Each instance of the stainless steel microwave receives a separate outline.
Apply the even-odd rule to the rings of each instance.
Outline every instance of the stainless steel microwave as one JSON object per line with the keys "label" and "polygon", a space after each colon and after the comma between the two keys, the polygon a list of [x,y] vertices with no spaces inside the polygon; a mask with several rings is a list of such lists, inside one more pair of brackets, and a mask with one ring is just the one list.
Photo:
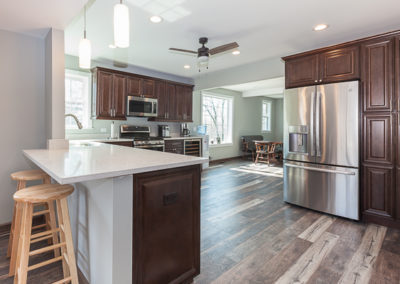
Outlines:
{"label": "stainless steel microwave", "polygon": [[145,98],[133,96],[128,96],[127,99],[127,116],[146,117],[157,117],[158,113],[158,101],[157,99],[149,98]]}

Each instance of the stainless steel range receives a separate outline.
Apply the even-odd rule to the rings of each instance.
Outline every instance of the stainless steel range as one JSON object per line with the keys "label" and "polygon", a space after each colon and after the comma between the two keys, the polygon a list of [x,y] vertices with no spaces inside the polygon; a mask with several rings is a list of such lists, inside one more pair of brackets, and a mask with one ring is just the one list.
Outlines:
{"label": "stainless steel range", "polygon": [[148,126],[120,125],[120,138],[126,138],[133,139],[133,146],[137,148],[160,151],[164,151],[164,140],[159,137],[154,137],[150,136],[150,127]]}

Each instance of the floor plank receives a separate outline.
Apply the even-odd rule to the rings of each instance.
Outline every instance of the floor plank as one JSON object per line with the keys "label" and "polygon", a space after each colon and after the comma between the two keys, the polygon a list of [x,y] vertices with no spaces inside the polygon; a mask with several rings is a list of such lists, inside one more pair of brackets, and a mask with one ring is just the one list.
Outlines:
{"label": "floor plank", "polygon": [[329,228],[336,218],[330,216],[324,215],[323,215],[301,234],[300,233],[299,238],[312,242],[314,242]]}

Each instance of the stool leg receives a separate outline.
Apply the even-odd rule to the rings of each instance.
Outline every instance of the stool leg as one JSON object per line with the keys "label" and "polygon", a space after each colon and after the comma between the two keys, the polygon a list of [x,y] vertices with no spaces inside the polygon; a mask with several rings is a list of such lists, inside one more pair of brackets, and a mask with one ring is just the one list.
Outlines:
{"label": "stool leg", "polygon": [[[78,284],[78,277],[74,249],[71,230],[67,199],[65,198],[60,200],[57,200],[57,211],[59,211],[58,209],[61,208],[61,223],[59,217],[59,222],[60,226],[63,225],[64,230],[61,230],[61,234],[59,234],[64,236],[64,240],[60,240],[66,242],[66,253],[68,260],[67,266],[69,267],[69,271],[71,278],[71,284]],[[64,266],[64,260],[63,262],[63,268]],[[63,254],[65,257],[64,253]]]}
{"label": "stool leg", "polygon": [[16,236],[12,238],[12,244],[8,246],[13,248],[11,250],[11,255],[9,269],[9,276],[14,276],[17,262],[18,249],[20,236],[22,229],[21,231],[24,216],[23,213],[23,203],[18,203],[16,202],[15,208],[16,206],[15,217],[14,230],[12,235]]}
{"label": "stool leg", "polygon": [[[63,216],[60,200],[56,200],[57,212],[58,222],[60,230],[60,242],[62,243],[66,242],[66,239],[65,234],[63,230],[65,228],[62,215]],[[65,259],[66,253],[66,247],[64,246],[62,247],[61,248],[61,253],[63,256],[62,262],[63,272],[64,278],[67,278],[70,274],[69,267],[68,269],[68,264]]]}
{"label": "stool leg", "polygon": [[30,242],[32,223],[33,208],[32,204],[28,203],[23,203],[23,210],[22,229],[22,233],[19,239],[17,259],[17,270],[15,274],[14,280],[14,284],[23,284],[27,283],[27,278],[29,259]]}
{"label": "stool leg", "polygon": [[[52,230],[53,230],[57,228],[56,222],[55,209],[54,205],[54,201],[51,201],[47,203],[47,208],[48,208],[50,213],[48,214],[49,216],[49,229]],[[52,235],[52,243],[53,245],[59,243],[58,238],[57,232],[54,232]],[[54,253],[55,257],[59,257],[60,255],[60,249],[58,248],[54,250]]]}
{"label": "stool leg", "polygon": [[[13,246],[13,241],[15,233],[14,232],[15,228],[16,216],[16,204],[14,201],[13,217],[11,225],[10,232],[9,240],[7,252],[7,257],[11,257]],[[21,189],[26,187],[26,182],[24,181],[18,181],[17,186],[17,191]],[[15,243],[18,244],[18,241]],[[18,234],[17,237],[18,239]]]}

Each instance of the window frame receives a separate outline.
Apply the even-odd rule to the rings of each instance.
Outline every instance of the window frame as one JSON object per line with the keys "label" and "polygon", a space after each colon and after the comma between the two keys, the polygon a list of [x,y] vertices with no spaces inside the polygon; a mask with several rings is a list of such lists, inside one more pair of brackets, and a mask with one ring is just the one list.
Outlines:
{"label": "window frame", "polygon": [[[93,101],[92,94],[92,73],[90,72],[86,72],[78,70],[70,69],[65,68],[65,76],[64,80],[66,80],[68,74],[85,77],[88,79],[88,109],[87,109],[89,117],[88,118],[88,123],[87,127],[83,127],[82,129],[71,128],[67,128],[65,124],[65,130],[71,133],[78,131],[80,133],[85,130],[89,130],[93,129],[92,110],[92,99]],[[64,90],[64,101],[66,96],[65,91],[65,87]],[[64,110],[65,112],[65,108],[64,106]]]}
{"label": "window frame", "polygon": [[[264,99],[262,100],[261,109],[261,132],[264,133],[271,133],[272,131],[272,102],[273,101]],[[263,127],[263,121],[264,117],[268,117],[268,116],[264,116],[263,112],[263,108],[264,104],[268,104],[269,105],[269,130],[264,130]]]}
{"label": "window frame", "polygon": [[234,96],[217,93],[212,92],[208,91],[201,91],[201,102],[200,106],[201,124],[204,125],[203,110],[203,108],[204,96],[215,97],[215,98],[226,99],[230,100],[231,104],[231,110],[230,121],[228,124],[228,128],[230,124],[231,141],[229,142],[218,144],[212,144],[210,143],[211,139],[209,139],[209,147],[216,147],[214,148],[222,147],[233,146],[233,140],[234,132],[233,134],[234,128]]}

